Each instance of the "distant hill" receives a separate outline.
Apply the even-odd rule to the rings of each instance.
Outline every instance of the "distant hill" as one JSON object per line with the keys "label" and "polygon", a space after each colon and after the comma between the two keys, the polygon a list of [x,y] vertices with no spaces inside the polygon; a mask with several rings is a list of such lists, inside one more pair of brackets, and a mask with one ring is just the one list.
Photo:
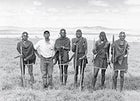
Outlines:
{"label": "distant hill", "polygon": [[125,29],[119,28],[111,28],[100,26],[95,26],[91,27],[85,26],[81,28],[89,29],[100,30],[123,30]]}
{"label": "distant hill", "polygon": [[[25,31],[29,32],[31,34],[38,34],[42,33],[46,30],[48,30],[52,33],[59,33],[59,32],[61,28],[45,27],[44,28],[40,27],[31,27],[25,28],[25,27],[9,26],[0,26],[0,35],[18,34],[20,33],[20,34]],[[76,27],[66,28],[68,34],[70,34],[75,33],[77,29],[81,29],[83,33],[92,34],[94,33],[95,35],[95,33],[98,34],[102,31],[106,31],[104,32],[109,33],[113,34],[111,33],[115,34],[113,33],[117,34],[121,31],[127,31],[128,33],[128,30],[121,28],[110,28],[102,26],[96,26],[90,27],[92,26],[88,27],[90,26],[79,26],[81,27]]]}

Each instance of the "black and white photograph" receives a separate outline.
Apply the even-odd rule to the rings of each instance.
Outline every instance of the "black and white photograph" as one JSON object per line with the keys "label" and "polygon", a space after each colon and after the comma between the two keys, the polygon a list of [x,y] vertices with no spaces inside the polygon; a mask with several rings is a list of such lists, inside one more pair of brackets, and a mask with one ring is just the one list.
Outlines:
{"label": "black and white photograph", "polygon": [[140,32],[140,0],[0,0],[0,101],[140,101]]}

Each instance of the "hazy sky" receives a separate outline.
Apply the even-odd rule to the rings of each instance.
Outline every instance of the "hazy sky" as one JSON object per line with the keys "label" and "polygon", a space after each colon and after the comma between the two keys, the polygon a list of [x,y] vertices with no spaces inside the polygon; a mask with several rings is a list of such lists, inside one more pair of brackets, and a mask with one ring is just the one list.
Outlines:
{"label": "hazy sky", "polygon": [[135,29],[139,29],[140,25],[140,20],[139,22],[140,16],[140,0],[0,0],[0,26],[9,26],[30,27],[66,27],[87,26],[99,26],[123,28]]}

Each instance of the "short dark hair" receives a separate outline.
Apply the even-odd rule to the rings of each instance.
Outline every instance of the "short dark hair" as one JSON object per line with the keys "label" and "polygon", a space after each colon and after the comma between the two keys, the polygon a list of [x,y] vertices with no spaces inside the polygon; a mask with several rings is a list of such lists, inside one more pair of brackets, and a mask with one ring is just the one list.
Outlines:
{"label": "short dark hair", "polygon": [[125,36],[126,36],[125,32],[121,31],[119,34],[120,37],[123,33],[124,35]]}
{"label": "short dark hair", "polygon": [[44,30],[44,34],[48,33],[49,35],[50,33],[47,29],[45,32]]}
{"label": "short dark hair", "polygon": [[66,35],[66,31],[63,27],[60,31],[60,35],[62,32],[63,30]]}
{"label": "short dark hair", "polygon": [[76,32],[78,32],[82,33],[81,29],[77,29]]}
{"label": "short dark hair", "polygon": [[28,36],[28,33],[27,32],[23,32],[22,35],[23,37],[23,35]]}
{"label": "short dark hair", "polygon": [[103,31],[101,33],[100,31],[99,37],[103,37],[105,42],[106,41],[107,41],[106,33]]}

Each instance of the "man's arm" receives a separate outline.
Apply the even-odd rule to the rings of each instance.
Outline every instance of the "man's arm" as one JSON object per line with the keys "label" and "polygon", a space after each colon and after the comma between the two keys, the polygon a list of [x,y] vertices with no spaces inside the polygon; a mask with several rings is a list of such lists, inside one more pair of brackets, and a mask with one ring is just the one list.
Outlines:
{"label": "man's arm", "polygon": [[110,53],[110,43],[108,41],[106,49],[106,55],[108,64],[110,64],[109,55],[110,57],[109,51]]}
{"label": "man's arm", "polygon": [[85,55],[87,55],[88,51],[87,45],[87,41],[85,37],[84,45],[85,51]]}
{"label": "man's arm", "polygon": [[17,56],[13,58],[23,57],[23,55],[21,53],[21,47],[22,47],[19,41],[17,44],[17,50],[19,54],[18,56]]}
{"label": "man's arm", "polygon": [[85,37],[84,41],[83,45],[84,45],[85,52],[84,56],[83,56],[80,58],[78,59],[82,59],[86,57],[88,52],[87,45],[87,41]]}
{"label": "man's arm", "polygon": [[20,54],[21,51],[20,48],[20,43],[18,41],[17,46],[17,50]]}
{"label": "man's arm", "polygon": [[40,47],[39,43],[40,44],[39,42],[35,44],[34,47],[34,51],[36,55],[40,58],[41,58],[41,56],[38,51],[39,46]]}
{"label": "man's arm", "polygon": [[96,52],[97,46],[97,41],[96,41],[93,46],[93,51],[92,49],[93,54],[97,54],[97,50]]}
{"label": "man's arm", "polygon": [[41,58],[41,55],[37,52],[39,51],[35,50],[36,55],[40,58]]}
{"label": "man's arm", "polygon": [[113,48],[115,48],[115,43],[112,43],[111,46],[111,54],[113,54]]}
{"label": "man's arm", "polygon": [[75,43],[74,39],[72,39],[72,52],[75,52],[76,50],[76,41]]}
{"label": "man's arm", "polygon": [[57,45],[55,40],[54,47],[55,52],[57,49]]}
{"label": "man's arm", "polygon": [[59,44],[59,41],[58,38],[55,42],[54,47],[54,51],[60,51],[61,47],[62,48]]}
{"label": "man's arm", "polygon": [[110,53],[109,55],[110,49],[110,43],[108,41],[107,45],[108,43],[107,48],[107,54],[108,58],[107,56],[108,60],[109,58]]}
{"label": "man's arm", "polygon": [[125,55],[124,57],[127,57],[128,55],[129,46],[127,42],[126,44]]}

